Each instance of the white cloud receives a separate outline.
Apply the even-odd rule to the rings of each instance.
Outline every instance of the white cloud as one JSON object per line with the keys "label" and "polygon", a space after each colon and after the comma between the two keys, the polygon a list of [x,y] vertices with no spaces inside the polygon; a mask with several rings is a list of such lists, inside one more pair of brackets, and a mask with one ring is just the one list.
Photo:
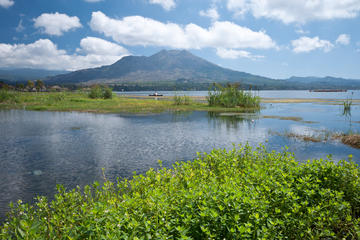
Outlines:
{"label": "white cloud", "polygon": [[90,2],[91,3],[96,2],[100,2],[104,0],[83,0],[86,2]]}
{"label": "white cloud", "polygon": [[174,8],[175,8],[176,4],[174,0],[149,0],[149,3],[153,4],[157,4],[161,5],[164,9],[168,11]]}
{"label": "white cloud", "polygon": [[211,8],[207,10],[206,11],[202,10],[199,12],[200,16],[208,17],[213,21],[217,21],[219,18],[220,17],[218,13],[216,8],[214,7],[212,8]]}
{"label": "white cloud", "polygon": [[14,5],[15,2],[12,0],[0,0],[0,7],[7,8],[12,7],[10,6]]}
{"label": "white cloud", "polygon": [[80,43],[81,48],[77,51],[82,51],[88,54],[100,55],[105,56],[118,56],[127,55],[128,51],[123,47],[119,45],[99,38],[93,37],[87,37],[82,39]]}
{"label": "white cloud", "polygon": [[301,28],[299,28],[295,30],[296,33],[302,35],[306,35],[310,33],[310,32]]}
{"label": "white cloud", "polygon": [[20,20],[17,27],[14,29],[18,32],[21,32],[25,30],[25,27],[23,25],[23,21],[21,18]]}
{"label": "white cloud", "polygon": [[73,29],[79,28],[82,27],[79,18],[75,16],[71,17],[65,14],[61,14],[57,12],[55,13],[45,13],[39,16],[38,18],[34,19],[34,26],[37,28],[41,28],[46,34],[60,36],[65,32],[67,32]]}
{"label": "white cloud", "polygon": [[242,50],[226,49],[222,48],[218,48],[216,51],[217,55],[222,58],[228,59],[247,58],[253,60],[264,58],[264,56],[257,55],[253,55],[253,54],[247,51]]}
{"label": "white cloud", "polygon": [[350,43],[350,36],[347,34],[340,34],[337,39],[336,42],[336,44],[347,45],[351,44]]}
{"label": "white cloud", "polygon": [[213,22],[211,26],[207,29],[201,27],[192,23],[185,26],[181,26],[173,23],[163,23],[149,18],[145,18],[141,16],[132,16],[126,17],[120,20],[110,18],[101,12],[93,12],[90,24],[92,30],[102,33],[106,36],[111,38],[116,42],[128,45],[172,47],[172,48],[191,49],[199,49],[208,47],[219,48],[226,48],[230,49],[245,48],[263,49],[276,48],[276,43],[263,31],[256,32],[248,28],[237,25],[231,22]]}
{"label": "white cloud", "polygon": [[111,64],[128,54],[128,51],[117,44],[106,41],[102,39],[91,37],[83,38],[80,44],[81,48],[77,50],[77,53],[73,54],[68,54],[65,50],[59,49],[50,39],[41,39],[29,44],[6,44],[0,43],[0,67],[15,67],[35,68],[59,70],[75,70]]}
{"label": "white cloud", "polygon": [[360,11],[360,0],[346,0],[342,1],[338,0],[227,0],[227,9],[238,15],[242,15],[249,12],[257,18],[263,17],[282,21],[286,24],[293,23],[299,23],[303,24],[309,21],[318,20],[343,19],[348,18],[353,18],[357,17]]}
{"label": "white cloud", "polygon": [[320,40],[319,37],[310,38],[308,37],[301,37],[301,38],[294,40],[291,42],[293,47],[293,50],[295,53],[308,52],[318,49],[322,49],[325,52],[329,52],[334,46],[330,41],[324,40]]}

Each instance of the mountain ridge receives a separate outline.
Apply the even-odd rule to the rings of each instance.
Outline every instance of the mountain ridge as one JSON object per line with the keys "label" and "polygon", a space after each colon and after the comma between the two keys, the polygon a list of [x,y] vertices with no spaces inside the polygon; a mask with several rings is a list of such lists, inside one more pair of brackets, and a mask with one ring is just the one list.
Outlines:
{"label": "mountain ridge", "polygon": [[277,84],[280,80],[276,80],[243,72],[223,68],[202,58],[196,56],[185,50],[163,50],[148,57],[142,56],[127,56],[123,58],[111,65],[96,68],[81,70],[53,77],[47,79],[47,82],[78,83],[92,84],[96,83],[115,84],[127,83],[166,82],[174,82],[181,79],[195,83],[232,82],[241,82],[248,85],[264,85],[264,81],[267,84]]}
{"label": "mountain ridge", "polygon": [[79,85],[106,84],[114,86],[120,86],[120,89],[140,89],[152,87],[159,90],[163,88],[167,90],[172,89],[187,89],[206,90],[215,82],[224,84],[229,83],[236,83],[245,88],[268,89],[315,89],[320,88],[335,89],[360,89],[360,80],[340,78],[328,76],[324,77],[299,77],[293,76],[287,79],[274,79],[221,67],[204,59],[194,55],[188,51],[184,50],[163,50],[150,56],[127,56],[120,59],[113,64],[94,68],[85,69],[44,78],[45,83],[49,85],[61,84],[64,85]]}

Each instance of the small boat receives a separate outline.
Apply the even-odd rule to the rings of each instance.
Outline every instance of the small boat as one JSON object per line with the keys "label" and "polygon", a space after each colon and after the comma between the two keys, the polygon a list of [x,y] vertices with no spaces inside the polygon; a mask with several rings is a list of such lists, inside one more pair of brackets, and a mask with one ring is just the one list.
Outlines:
{"label": "small boat", "polygon": [[157,97],[160,96],[164,96],[161,94],[159,94],[156,92],[152,94],[149,94],[149,96],[153,96]]}

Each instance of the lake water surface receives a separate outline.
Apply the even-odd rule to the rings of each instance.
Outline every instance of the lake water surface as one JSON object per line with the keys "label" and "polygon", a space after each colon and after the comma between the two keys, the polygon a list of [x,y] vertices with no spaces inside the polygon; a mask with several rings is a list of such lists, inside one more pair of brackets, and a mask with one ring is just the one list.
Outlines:
{"label": "lake water surface", "polygon": [[[262,90],[260,91],[251,91],[256,95],[260,96],[262,98],[284,98],[282,99],[291,98],[304,98],[317,99],[315,98],[322,99],[345,99],[349,98],[356,99],[360,99],[360,90],[349,90],[346,92],[313,92],[302,90]],[[156,92],[165,96],[172,96],[176,95],[183,96],[181,95],[192,96],[207,96],[209,91],[158,91]],[[130,92],[116,92],[117,94],[122,95],[149,96],[147,95],[152,94],[156,91],[134,91]]]}
{"label": "lake water surface", "polygon": [[[282,103],[280,104],[265,104],[261,112],[229,116],[225,114],[213,114],[205,112],[151,114],[147,115],[107,114],[98,114],[67,112],[39,112],[16,110],[0,111],[0,221],[4,219],[10,201],[20,199],[30,203],[36,195],[44,195],[50,197],[55,193],[56,184],[62,184],[69,188],[86,185],[103,178],[101,168],[105,168],[106,177],[111,180],[121,177],[131,177],[134,171],[144,173],[150,168],[156,168],[160,159],[164,167],[170,167],[174,162],[192,160],[198,152],[208,152],[215,148],[232,148],[233,144],[248,143],[254,147],[261,143],[265,143],[269,149],[282,150],[286,145],[299,161],[316,158],[324,158],[331,153],[333,161],[347,158],[351,154],[355,163],[360,163],[360,151],[335,141],[312,143],[286,137],[273,132],[287,132],[312,135],[324,131],[346,132],[350,130],[360,132],[360,105],[352,106],[352,116],[343,116],[341,106],[335,105],[304,103],[290,104]],[[304,121],[280,120],[280,117],[300,117]]]}

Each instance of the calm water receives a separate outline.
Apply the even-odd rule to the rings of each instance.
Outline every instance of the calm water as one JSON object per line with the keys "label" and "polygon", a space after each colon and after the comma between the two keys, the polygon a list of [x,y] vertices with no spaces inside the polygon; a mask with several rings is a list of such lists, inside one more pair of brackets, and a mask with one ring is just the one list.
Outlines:
{"label": "calm water", "polygon": [[[252,91],[257,95],[263,98],[307,98],[314,99],[312,98],[335,99],[345,99],[349,98],[356,99],[360,99],[360,90],[349,90],[346,92],[312,92],[301,90],[262,90],[260,91]],[[160,94],[162,94],[165,96],[184,95],[191,96],[207,96],[209,91],[156,91]],[[143,96],[147,96],[154,93],[154,91],[135,91],[133,92],[116,92],[117,94],[122,95],[130,95]]]}
{"label": "calm water", "polygon": [[[113,180],[119,177],[130,177],[134,171],[144,173],[151,167],[156,168],[158,159],[162,160],[164,166],[169,167],[176,161],[192,160],[198,152],[208,152],[214,148],[231,148],[233,144],[248,143],[254,146],[265,142],[269,149],[281,150],[285,145],[294,153],[299,161],[315,158],[324,158],[330,153],[335,161],[346,158],[351,153],[355,162],[360,163],[360,150],[354,149],[335,141],[324,143],[308,143],[276,135],[271,132],[290,132],[312,134],[322,130],[341,131],[360,131],[360,105],[353,106],[351,118],[342,116],[340,106],[305,103],[303,104],[266,104],[260,114],[246,114],[230,116],[200,112],[177,114],[167,113],[148,115],[129,115],[49,112],[36,112],[15,110],[9,111],[0,111],[0,221],[4,219],[9,202],[19,199],[29,202],[37,195],[44,195],[50,197],[54,194],[56,184],[62,184],[69,188],[85,185],[102,179],[101,168],[105,168],[107,178]],[[266,118],[262,116],[284,116],[301,117],[306,121],[312,121],[312,123]]]}

